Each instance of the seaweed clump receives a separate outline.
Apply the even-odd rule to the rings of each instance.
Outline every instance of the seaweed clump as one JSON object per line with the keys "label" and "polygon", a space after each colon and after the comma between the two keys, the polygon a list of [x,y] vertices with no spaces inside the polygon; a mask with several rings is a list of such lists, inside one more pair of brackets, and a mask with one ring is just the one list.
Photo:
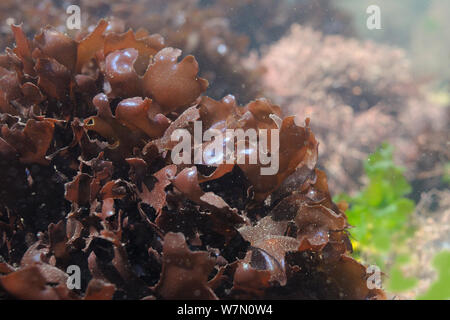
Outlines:
{"label": "seaweed clump", "polygon": [[[368,288],[366,268],[347,255],[351,251],[345,208],[332,203],[325,173],[317,168],[318,144],[306,120],[304,126],[298,126],[292,117],[281,118],[281,109],[265,99],[255,100],[242,107],[231,94],[218,101],[203,95],[209,83],[198,76],[199,68],[194,56],[187,56],[180,60],[181,50],[165,46],[162,36],[144,31],[116,33],[107,21],[101,20],[93,31],[80,40],[75,40],[48,26],[29,41],[20,26],[12,26],[17,46],[0,56],[0,171],[2,183],[0,187],[0,296],[4,298],[35,299],[223,299],[256,298],[327,299],[372,299],[385,297],[381,290]],[[216,165],[205,161],[197,165],[173,164],[171,154],[175,144],[169,137],[177,129],[193,130],[193,121],[202,121],[204,131],[211,127],[223,132],[229,129],[255,129],[280,130],[280,161],[278,174],[268,176],[260,176],[261,165],[224,164]],[[81,269],[81,287],[70,291],[67,286],[67,268],[74,265]],[[251,155],[254,150],[248,146],[246,154]]]}
{"label": "seaweed clump", "polygon": [[[354,34],[349,16],[335,7],[330,0],[291,1],[251,0],[238,1],[234,0],[185,0],[173,1],[151,0],[118,0],[114,1],[100,0],[73,0],[71,4],[80,6],[82,10],[82,33],[94,26],[100,18],[109,17],[112,23],[111,29],[123,32],[128,26],[137,30],[142,26],[164,36],[168,45],[193,54],[202,66],[202,75],[212,84],[208,91],[208,95],[218,99],[230,92],[234,94],[238,100],[246,103],[262,94],[260,82],[261,75],[260,70],[244,63],[243,59],[248,55],[250,49],[258,50],[283,36],[293,22],[307,25],[326,34],[342,34],[348,36]],[[38,32],[41,26],[50,25],[57,27],[59,31],[65,31],[67,2],[51,0],[30,0],[24,3],[12,0],[3,0],[0,4],[0,20],[10,23],[25,21],[24,30],[25,34],[31,36]],[[1,50],[12,43],[14,39],[9,27],[5,24],[0,30],[0,46]],[[72,35],[76,35],[79,30],[67,30]]]}

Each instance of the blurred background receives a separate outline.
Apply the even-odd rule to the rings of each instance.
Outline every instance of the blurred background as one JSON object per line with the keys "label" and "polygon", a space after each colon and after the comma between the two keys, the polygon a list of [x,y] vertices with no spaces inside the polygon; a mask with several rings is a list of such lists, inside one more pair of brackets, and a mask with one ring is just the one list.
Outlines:
{"label": "blurred background", "polygon": [[[219,99],[231,92],[241,105],[257,97],[268,97],[282,107],[284,114],[296,114],[301,123],[308,116],[319,143],[320,166],[326,171],[336,201],[345,201],[349,207],[347,213],[350,223],[355,226],[351,231],[355,257],[367,264],[377,264],[386,275],[383,285],[394,299],[450,299],[450,144],[449,140],[450,98],[450,2],[446,0],[227,0],[146,0],[124,1],[92,0],[65,1],[49,0],[31,1],[3,0],[0,4],[0,46],[2,50],[14,44],[9,24],[22,24],[29,37],[48,23],[79,39],[95,26],[101,17],[112,21],[111,28],[117,31],[140,28],[163,35],[167,44],[182,49],[184,55],[193,54],[199,62],[201,73],[211,83],[206,95]],[[79,5],[81,15],[81,30],[69,30],[66,25],[68,5]],[[370,30],[367,26],[369,4],[379,6],[381,29]]]}

